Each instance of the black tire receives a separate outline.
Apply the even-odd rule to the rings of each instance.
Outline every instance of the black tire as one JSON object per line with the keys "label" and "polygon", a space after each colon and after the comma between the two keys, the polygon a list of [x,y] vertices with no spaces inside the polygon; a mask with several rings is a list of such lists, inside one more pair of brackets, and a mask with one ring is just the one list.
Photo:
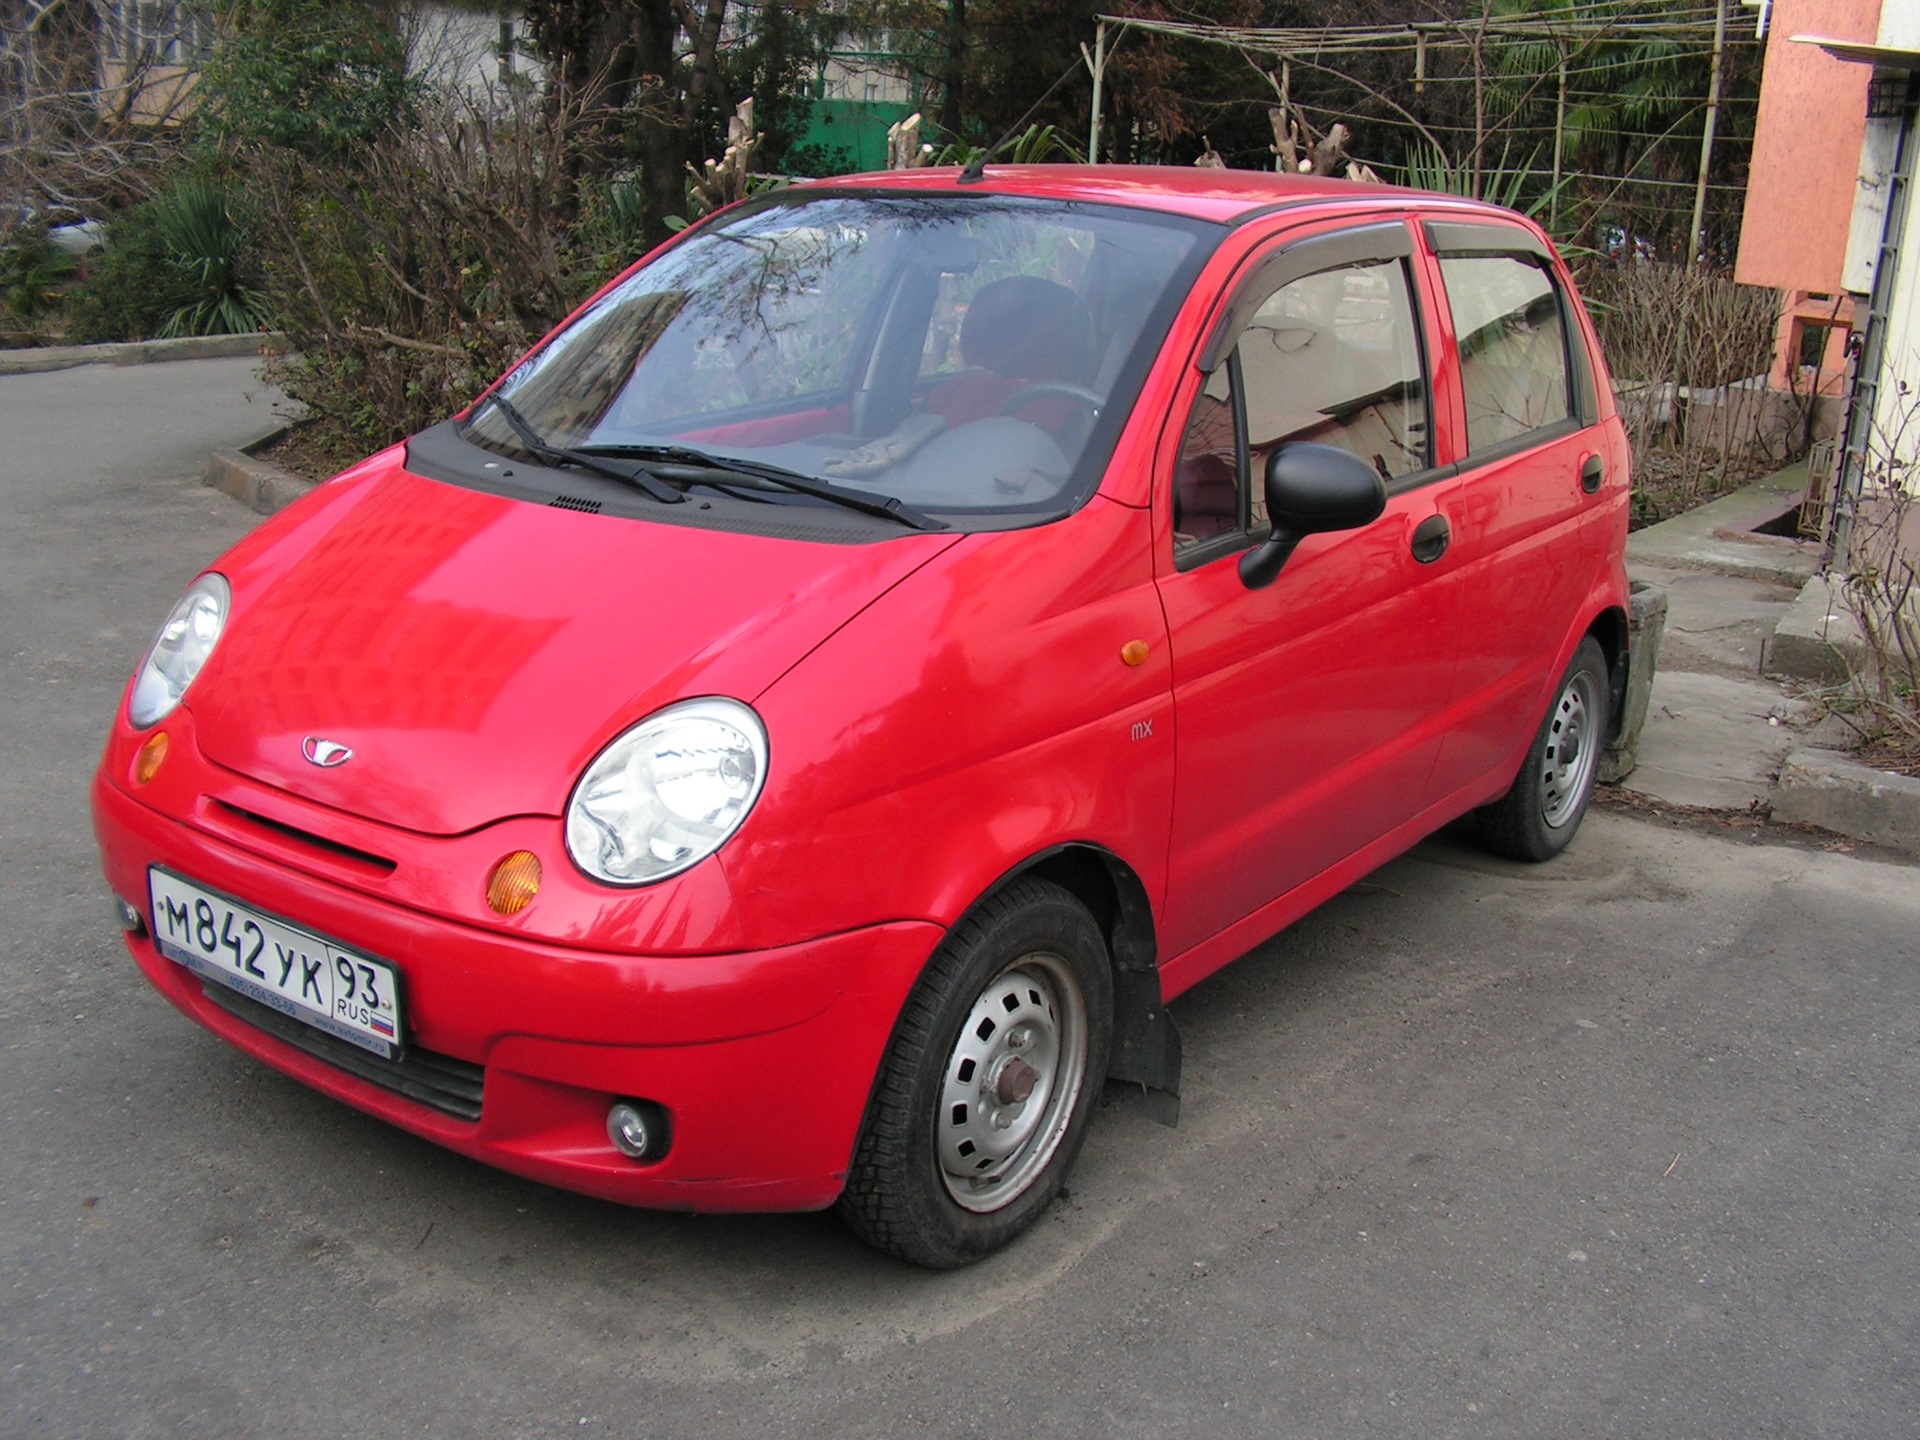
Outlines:
{"label": "black tire", "polygon": [[1588,806],[1608,732],[1611,690],[1607,663],[1599,644],[1590,636],[1582,640],[1566,670],[1514,784],[1504,797],[1476,813],[1479,837],[1491,851],[1516,860],[1539,862],[1555,856],[1570,843]]}
{"label": "black tire", "polygon": [[1056,1197],[1089,1127],[1106,1072],[1112,1013],[1110,960],[1098,925],[1074,896],[1048,881],[1022,878],[989,899],[947,936],[909,996],[875,1086],[838,1212],[851,1229],[874,1246],[913,1263],[941,1270],[969,1263],[1001,1248],[1027,1229]]}

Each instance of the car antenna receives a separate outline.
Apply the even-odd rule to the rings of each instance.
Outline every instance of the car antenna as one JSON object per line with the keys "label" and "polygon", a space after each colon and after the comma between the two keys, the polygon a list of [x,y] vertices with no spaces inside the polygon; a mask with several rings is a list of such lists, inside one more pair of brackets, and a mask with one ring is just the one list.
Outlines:
{"label": "car antenna", "polygon": [[971,160],[956,179],[957,184],[975,184],[985,179],[985,164],[1025,127],[1031,118],[1052,96],[1066,79],[1078,70],[1083,62],[1077,58],[1068,67],[998,141]]}

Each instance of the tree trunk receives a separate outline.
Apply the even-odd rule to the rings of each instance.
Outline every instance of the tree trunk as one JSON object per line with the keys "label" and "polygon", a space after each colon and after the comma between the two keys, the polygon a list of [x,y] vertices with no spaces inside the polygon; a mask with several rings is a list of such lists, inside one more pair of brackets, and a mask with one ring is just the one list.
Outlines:
{"label": "tree trunk", "polygon": [[945,64],[941,125],[945,141],[952,143],[959,141],[963,115],[963,98],[967,27],[966,0],[948,0]]}
{"label": "tree trunk", "polygon": [[[727,0],[689,0],[528,0],[527,15],[535,41],[549,68],[549,84],[556,94],[590,95],[595,132],[571,160],[576,181],[616,170],[631,143],[638,153],[645,242],[655,244],[672,233],[666,220],[685,215],[686,164],[708,111],[727,100],[720,92],[718,54]],[[690,62],[678,63],[675,42],[684,31],[692,47]]]}

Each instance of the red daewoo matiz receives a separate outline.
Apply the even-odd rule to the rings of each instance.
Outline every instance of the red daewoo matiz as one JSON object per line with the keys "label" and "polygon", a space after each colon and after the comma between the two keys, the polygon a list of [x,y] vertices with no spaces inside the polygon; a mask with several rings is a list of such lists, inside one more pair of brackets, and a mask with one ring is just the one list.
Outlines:
{"label": "red daewoo matiz", "polygon": [[125,693],[92,794],[103,862],[135,960],[172,1003],[232,1043],[316,1088],[454,1150],[533,1178],[634,1205],[699,1210],[839,1208],[861,1236],[923,1265],[962,1264],[1016,1237],[1057,1194],[1108,1075],[1146,1084],[1171,1112],[1181,1060],[1165,1002],[1429,832],[1471,811],[1494,849],[1533,860],[1558,852],[1579,824],[1625,680],[1628,452],[1590,324],[1542,233],[1505,210],[1385,187],[1212,170],[1006,167],[978,176],[924,170],[796,186],[733,208],[678,237],[591,300],[466,413],[363,462],[262,526],[187,589]]}

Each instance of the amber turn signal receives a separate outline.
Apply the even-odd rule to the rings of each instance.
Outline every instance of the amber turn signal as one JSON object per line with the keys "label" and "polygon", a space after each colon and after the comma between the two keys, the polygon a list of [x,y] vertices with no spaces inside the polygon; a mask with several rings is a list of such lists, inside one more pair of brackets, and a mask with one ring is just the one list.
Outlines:
{"label": "amber turn signal", "polygon": [[507,855],[496,864],[489,877],[486,892],[486,902],[491,909],[501,916],[512,916],[527,908],[537,896],[541,883],[542,869],[538,858],[530,852],[522,850]]}
{"label": "amber turn signal", "polygon": [[1123,663],[1130,667],[1138,667],[1149,657],[1149,647],[1147,643],[1136,639],[1125,643],[1121,648],[1120,655]]}
{"label": "amber turn signal", "polygon": [[167,734],[163,731],[156,731],[143,744],[137,754],[133,767],[133,778],[136,784],[144,785],[150,782],[161,767],[168,752],[169,742]]}

